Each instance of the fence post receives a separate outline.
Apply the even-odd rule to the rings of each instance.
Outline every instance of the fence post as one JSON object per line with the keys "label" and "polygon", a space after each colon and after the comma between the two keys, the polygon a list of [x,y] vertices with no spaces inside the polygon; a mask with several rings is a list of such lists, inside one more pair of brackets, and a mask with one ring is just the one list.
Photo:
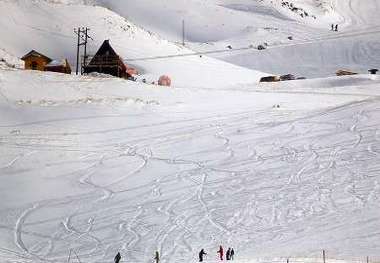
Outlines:
{"label": "fence post", "polygon": [[366,263],[369,263],[369,257],[367,255],[366,259]]}
{"label": "fence post", "polygon": [[286,262],[289,263],[289,259],[288,257]]}
{"label": "fence post", "polygon": [[324,249],[323,252],[323,263],[326,263],[326,254]]}

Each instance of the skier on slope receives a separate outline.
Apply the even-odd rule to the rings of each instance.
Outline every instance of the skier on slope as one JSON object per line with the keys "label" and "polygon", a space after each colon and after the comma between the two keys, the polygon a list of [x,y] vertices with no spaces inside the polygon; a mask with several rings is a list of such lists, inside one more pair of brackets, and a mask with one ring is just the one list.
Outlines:
{"label": "skier on slope", "polygon": [[234,260],[234,250],[235,249],[231,248],[230,255],[230,259],[233,260]]}
{"label": "skier on slope", "polygon": [[338,31],[338,24],[336,24],[335,27],[335,31]]}
{"label": "skier on slope", "polygon": [[220,244],[219,250],[216,252],[219,254],[220,260],[223,260],[223,248]]}
{"label": "skier on slope", "polygon": [[199,262],[203,262],[203,256],[208,254],[204,251],[203,247],[199,253]]}

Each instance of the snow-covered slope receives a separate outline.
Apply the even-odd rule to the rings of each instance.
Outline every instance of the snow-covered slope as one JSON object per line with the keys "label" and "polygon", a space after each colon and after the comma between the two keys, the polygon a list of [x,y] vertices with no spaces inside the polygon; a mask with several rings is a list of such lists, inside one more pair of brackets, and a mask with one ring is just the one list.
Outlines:
{"label": "snow-covered slope", "polygon": [[291,262],[323,262],[318,259],[322,249],[327,249],[329,258],[343,258],[345,263],[364,256],[379,257],[379,192],[378,168],[380,147],[379,134],[379,113],[380,79],[375,76],[363,75],[348,77],[288,82],[255,86],[238,85],[224,90],[184,88],[167,89],[112,78],[80,77],[51,73],[2,70],[0,74],[0,198],[0,256],[8,262],[66,262],[70,253],[72,262],[110,262],[119,250],[125,262],[151,262],[155,250],[160,251],[162,262],[194,262],[201,246],[208,252],[207,261],[216,262],[216,246],[221,245],[235,247],[238,262],[280,262],[291,256]]}
{"label": "snow-covered slope", "polygon": [[[231,0],[183,1],[170,0],[154,1],[145,0],[135,1],[99,0],[98,2],[133,21],[174,41],[181,41],[181,21],[185,19],[186,31],[186,38],[188,46],[199,51],[227,50],[226,52],[214,54],[216,57],[235,64],[253,69],[280,74],[291,73],[308,77],[321,77],[333,75],[337,69],[345,68],[364,73],[371,67],[379,67],[380,62],[378,54],[380,45],[380,19],[378,15],[380,11],[380,0],[363,1],[359,0],[337,1],[304,0],[274,1]],[[237,49],[260,45],[266,42],[269,46],[267,50],[261,51],[250,49],[241,52]],[[339,24],[339,32],[330,32],[331,24]],[[226,49],[229,45],[233,50]],[[294,40],[289,40],[290,35]]]}
{"label": "snow-covered slope", "polygon": [[[0,64],[0,262],[18,263],[111,262],[118,251],[122,253],[122,262],[152,262],[155,250],[160,252],[162,263],[197,261],[197,253],[203,247],[207,251],[206,262],[217,262],[216,250],[219,245],[235,247],[237,263],[293,263],[322,263],[321,250],[327,250],[328,263],[360,263],[368,256],[372,262],[380,261],[380,191],[379,176],[380,142],[380,78],[372,74],[256,84],[262,73],[203,56],[183,56],[192,51],[163,39],[178,41],[182,17],[186,19],[188,41],[187,48],[209,51],[222,49],[227,52],[212,55],[234,63],[278,73],[296,73],[310,76],[329,75],[337,68],[343,66],[363,71],[378,62],[378,1],[288,1],[298,8],[295,13],[279,1],[217,0],[162,1],[96,0],[0,0],[0,56],[7,61]],[[106,38],[125,59],[181,54],[172,58],[127,61],[142,70],[145,77],[156,80],[163,72],[173,77],[174,88],[167,88],[103,76],[79,76],[20,70],[18,58],[33,48],[54,58],[67,57],[73,62],[76,40],[72,30],[78,26],[89,26],[95,41],[89,47],[93,53]],[[267,50],[236,51],[237,47],[244,47],[268,42]],[[329,32],[329,23],[339,23],[343,32]],[[161,35],[141,29],[140,25]],[[302,12],[308,12],[308,18],[302,18]]]}
{"label": "snow-covered slope", "polygon": [[[102,7],[76,4],[69,5],[38,1],[22,0],[18,1],[0,1],[0,9],[5,11],[0,18],[0,32],[1,36],[0,47],[16,57],[21,57],[32,49],[39,51],[53,58],[67,57],[74,68],[75,63],[76,49],[76,38],[73,29],[79,26],[87,26],[91,28],[90,35],[95,39],[90,43],[89,50],[90,54],[94,54],[104,40],[109,38],[111,44],[124,59],[131,59],[162,56],[188,54],[192,51],[173,44],[137,27],[116,14]],[[126,61],[139,69],[149,81],[156,81],[161,74],[168,74],[173,80],[173,85],[180,86],[207,86],[211,83],[217,87],[224,86],[238,82],[244,83],[257,82],[262,74],[257,72],[236,66],[203,56],[181,56],[174,58],[165,58],[148,60]]]}

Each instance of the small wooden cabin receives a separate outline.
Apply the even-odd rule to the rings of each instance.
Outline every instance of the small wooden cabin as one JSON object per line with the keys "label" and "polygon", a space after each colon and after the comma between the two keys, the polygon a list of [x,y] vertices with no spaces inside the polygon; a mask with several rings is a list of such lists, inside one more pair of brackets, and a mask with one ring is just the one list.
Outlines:
{"label": "small wooden cabin", "polygon": [[336,76],[340,76],[353,75],[357,75],[358,73],[348,70],[339,70],[336,72]]}
{"label": "small wooden cabin", "polygon": [[94,72],[112,75],[117,77],[126,78],[130,77],[130,74],[127,73],[127,69],[122,59],[115,51],[111,46],[109,40],[105,40],[95,55],[90,61],[87,65],[84,65],[84,73],[90,73]]}
{"label": "small wooden cabin", "polygon": [[43,71],[45,70],[45,66],[53,60],[50,58],[34,50],[32,50],[21,58],[25,63],[25,69],[30,70],[36,70]]}
{"label": "small wooden cabin", "polygon": [[264,76],[266,77],[262,77],[260,80],[260,82],[277,82],[281,80],[279,76]]}
{"label": "small wooden cabin", "polygon": [[47,64],[44,69],[45,71],[56,72],[60,73],[71,74],[71,68],[69,63],[66,58],[62,60],[54,60]]}

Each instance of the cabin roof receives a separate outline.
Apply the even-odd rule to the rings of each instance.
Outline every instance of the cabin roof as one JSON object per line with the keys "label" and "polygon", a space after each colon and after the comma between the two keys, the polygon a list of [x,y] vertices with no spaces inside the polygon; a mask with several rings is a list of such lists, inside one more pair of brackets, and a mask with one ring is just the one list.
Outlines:
{"label": "cabin roof", "polygon": [[52,60],[48,65],[47,63],[46,67],[53,67],[62,66],[66,67],[68,66],[68,62],[67,59],[63,59],[61,60]]}
{"label": "cabin roof", "polygon": [[109,54],[107,55],[114,56],[118,56],[114,49],[111,46],[109,42],[109,40],[105,40],[102,44],[98,51],[96,52],[95,56],[100,56],[105,55],[108,50]]}
{"label": "cabin roof", "polygon": [[46,59],[49,63],[53,60],[48,57],[34,50],[31,50],[31,51],[22,57],[21,59],[25,61],[27,58],[32,57],[40,57]]}

